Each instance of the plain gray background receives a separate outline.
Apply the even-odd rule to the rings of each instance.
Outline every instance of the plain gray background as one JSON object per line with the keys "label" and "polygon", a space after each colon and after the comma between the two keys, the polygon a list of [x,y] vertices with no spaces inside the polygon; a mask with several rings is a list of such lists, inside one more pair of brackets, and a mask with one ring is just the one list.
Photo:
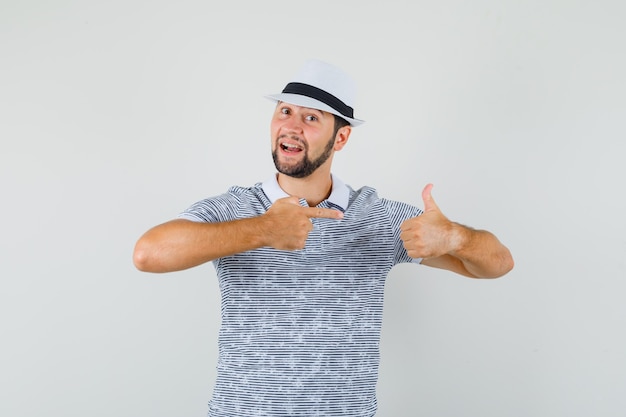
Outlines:
{"label": "plain gray background", "polygon": [[419,266],[402,265],[393,270],[387,281],[378,416],[481,417],[623,416],[626,408],[625,204],[626,75],[626,8],[622,1],[357,1],[278,2],[274,1],[4,1],[0,2],[0,277],[0,416],[15,417],[53,416],[178,417],[205,416],[215,373],[220,296],[212,264],[164,276],[136,272],[130,259],[135,241],[149,227],[171,219],[194,201],[223,192],[231,185],[252,185],[274,173],[269,150],[269,121],[274,105],[261,96],[279,91],[306,58],[330,60],[354,75],[360,87],[356,115],[368,122],[353,131],[350,142],[335,159],[335,173],[351,186],[374,185],[381,195],[422,206],[420,194],[425,183],[434,182],[433,196],[450,219],[493,231],[513,252],[517,266],[500,280],[475,281]]}

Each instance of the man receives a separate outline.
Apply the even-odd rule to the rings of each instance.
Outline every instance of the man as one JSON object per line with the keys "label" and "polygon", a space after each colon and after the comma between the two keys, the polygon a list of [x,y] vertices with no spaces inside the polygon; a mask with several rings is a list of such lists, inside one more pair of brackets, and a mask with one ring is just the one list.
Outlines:
{"label": "man", "polygon": [[385,277],[394,264],[409,262],[446,269],[468,277],[500,277],[514,267],[510,253],[493,234],[453,223],[442,214],[431,195],[432,184],[427,185],[422,193],[424,211],[404,203],[383,199],[369,186],[355,191],[330,173],[333,156],[345,146],[354,127],[364,122],[354,117],[355,86],[350,77],[341,70],[324,62],[309,60],[280,94],[268,97],[277,102],[271,123],[271,150],[278,174],[252,187],[232,187],[225,194],[200,201],[182,213],[178,219],[156,226],[138,240],[133,257],[138,270],[154,272],[176,271],[213,261],[219,278],[222,295],[222,323],[219,339],[218,374],[208,416],[374,416],[376,409],[375,383],[377,379]]}

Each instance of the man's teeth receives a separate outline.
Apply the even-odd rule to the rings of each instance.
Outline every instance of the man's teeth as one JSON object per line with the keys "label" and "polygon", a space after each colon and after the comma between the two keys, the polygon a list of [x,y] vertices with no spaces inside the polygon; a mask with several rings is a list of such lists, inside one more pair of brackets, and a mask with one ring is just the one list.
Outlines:
{"label": "man's teeth", "polygon": [[284,143],[282,145],[284,149],[293,150],[301,150],[302,148],[300,146],[292,144],[288,144]]}

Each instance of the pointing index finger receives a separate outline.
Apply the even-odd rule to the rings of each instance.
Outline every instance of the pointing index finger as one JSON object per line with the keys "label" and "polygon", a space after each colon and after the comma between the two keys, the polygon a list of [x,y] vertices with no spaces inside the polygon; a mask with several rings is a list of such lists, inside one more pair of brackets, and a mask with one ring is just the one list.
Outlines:
{"label": "pointing index finger", "polygon": [[320,218],[339,219],[343,219],[343,212],[335,209],[324,208],[314,207],[306,208],[306,213],[309,218]]}

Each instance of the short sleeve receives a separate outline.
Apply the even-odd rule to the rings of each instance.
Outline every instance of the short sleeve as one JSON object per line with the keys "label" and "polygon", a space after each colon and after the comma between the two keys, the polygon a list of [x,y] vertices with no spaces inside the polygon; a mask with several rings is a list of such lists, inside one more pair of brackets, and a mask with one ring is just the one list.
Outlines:
{"label": "short sleeve", "polygon": [[241,200],[238,196],[231,193],[226,193],[221,195],[209,198],[196,202],[184,211],[179,214],[177,218],[198,222],[219,222],[230,221],[236,219],[239,209]]}
{"label": "short sleeve", "polygon": [[381,203],[385,206],[392,229],[394,241],[394,263],[419,263],[423,260],[420,258],[412,258],[408,255],[401,239],[400,238],[400,225],[406,220],[420,215],[424,212],[417,207],[401,202],[385,199],[381,199]]}

